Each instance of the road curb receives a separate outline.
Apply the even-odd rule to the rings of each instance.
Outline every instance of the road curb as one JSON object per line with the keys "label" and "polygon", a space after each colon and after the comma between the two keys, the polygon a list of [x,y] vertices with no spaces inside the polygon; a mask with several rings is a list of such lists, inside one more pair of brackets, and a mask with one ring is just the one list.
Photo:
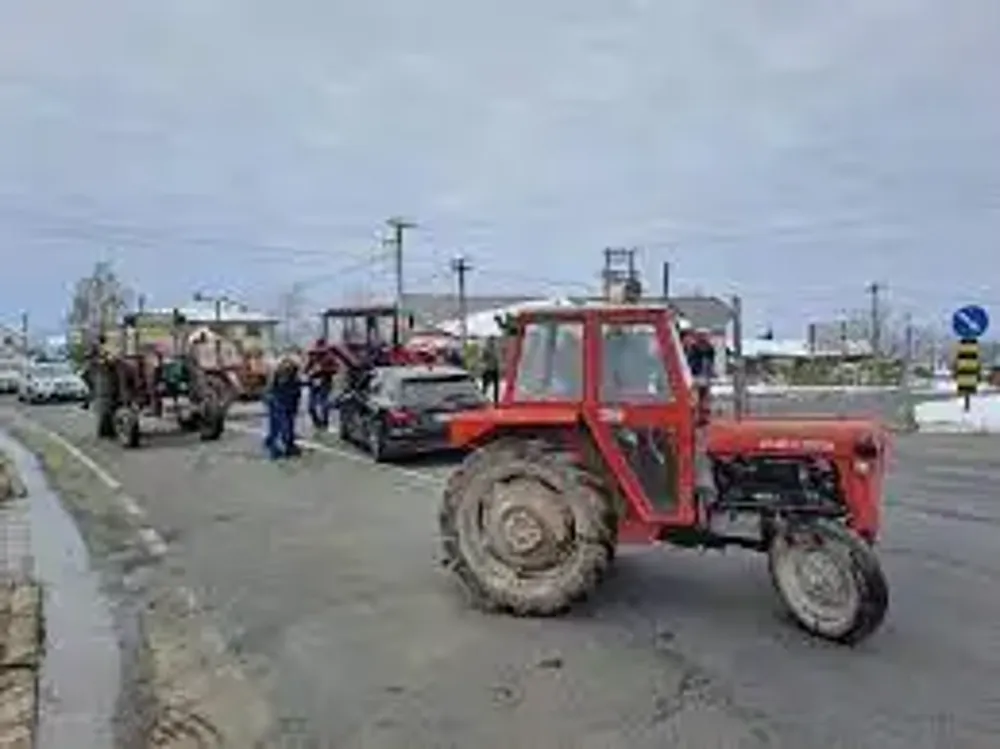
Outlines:
{"label": "road curb", "polygon": [[7,749],[30,749],[34,746],[39,716],[39,680],[44,651],[43,602],[42,588],[30,572],[30,557],[22,557],[28,550],[19,545],[24,539],[15,537],[24,533],[20,506],[10,501],[27,495],[26,488],[13,462],[0,450],[0,747]]}
{"label": "road curb", "polygon": [[44,650],[43,599],[40,585],[30,577],[21,575],[5,575],[0,580],[0,747],[7,749],[33,749],[39,714],[39,679]]}

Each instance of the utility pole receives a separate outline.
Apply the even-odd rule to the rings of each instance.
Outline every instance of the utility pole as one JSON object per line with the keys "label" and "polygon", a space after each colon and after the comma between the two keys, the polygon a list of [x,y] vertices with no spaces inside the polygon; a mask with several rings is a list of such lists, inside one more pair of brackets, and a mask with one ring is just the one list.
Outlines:
{"label": "utility pole", "polygon": [[460,339],[463,353],[467,347],[468,334],[468,310],[466,288],[466,281],[467,273],[471,270],[471,266],[465,256],[460,254],[451,261],[451,268],[456,277],[458,301],[458,308],[460,323]]}
{"label": "utility pole", "polygon": [[21,332],[23,352],[26,357],[28,355],[29,347],[29,312],[23,311],[21,317]]}
{"label": "utility pole", "polygon": [[733,371],[732,375],[734,396],[734,415],[737,420],[742,420],[747,410],[747,389],[745,363],[743,352],[743,317],[742,300],[740,296],[733,296],[732,301],[733,329]]}
{"label": "utility pole", "polygon": [[904,425],[909,428],[916,428],[911,389],[911,372],[914,356],[914,326],[912,320],[912,316],[908,313],[905,318],[904,348],[902,359],[902,367],[900,375],[900,397],[902,413],[900,415]]}
{"label": "utility pole", "polygon": [[881,292],[885,290],[885,286],[878,282],[873,282],[866,288],[871,298],[871,307],[870,316],[871,332],[870,341],[873,357],[876,361],[880,358],[881,350],[881,326],[882,328],[880,297]]}
{"label": "utility pole", "polygon": [[912,315],[908,313],[905,318],[904,345],[903,360],[902,383],[904,388],[909,386],[909,376],[914,356],[914,328],[912,320]]}
{"label": "utility pole", "polygon": [[603,297],[606,301],[610,299],[611,294],[612,268],[615,249],[608,247],[604,248],[604,268],[602,272],[603,288]]}
{"label": "utility pole", "polygon": [[664,261],[662,264],[662,268],[661,291],[664,301],[668,300],[670,296],[671,265],[669,261]]}
{"label": "utility pole", "polygon": [[401,310],[404,304],[404,275],[403,252],[404,232],[408,229],[416,228],[417,224],[397,216],[388,218],[386,222],[393,232],[392,236],[388,241],[394,248],[395,282],[395,292],[397,309]]}

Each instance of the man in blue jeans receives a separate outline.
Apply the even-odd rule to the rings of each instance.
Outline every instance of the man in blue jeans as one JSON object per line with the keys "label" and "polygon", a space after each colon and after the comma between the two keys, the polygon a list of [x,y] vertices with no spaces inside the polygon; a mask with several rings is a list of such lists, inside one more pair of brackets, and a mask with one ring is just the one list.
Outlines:
{"label": "man in blue jeans", "polygon": [[295,425],[301,394],[301,384],[299,367],[294,358],[287,355],[282,357],[271,374],[265,394],[265,401],[267,412],[267,431],[264,444],[271,459],[297,456],[301,451],[296,442]]}
{"label": "man in blue jeans", "polygon": [[315,429],[324,431],[328,428],[331,405],[330,401],[336,367],[333,354],[324,338],[319,338],[308,353],[305,373],[308,380],[309,393],[308,404],[308,410]]}

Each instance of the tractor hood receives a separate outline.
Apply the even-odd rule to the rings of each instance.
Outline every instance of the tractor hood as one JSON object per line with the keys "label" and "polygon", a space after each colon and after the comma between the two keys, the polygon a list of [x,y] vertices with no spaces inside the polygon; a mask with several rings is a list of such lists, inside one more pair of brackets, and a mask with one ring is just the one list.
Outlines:
{"label": "tractor hood", "polygon": [[775,455],[808,454],[836,456],[856,456],[875,457],[884,453],[888,444],[887,431],[882,423],[873,419],[808,416],[795,418],[777,418],[759,417],[740,420],[713,420],[707,428],[707,449],[710,454],[719,455],[771,454]]}

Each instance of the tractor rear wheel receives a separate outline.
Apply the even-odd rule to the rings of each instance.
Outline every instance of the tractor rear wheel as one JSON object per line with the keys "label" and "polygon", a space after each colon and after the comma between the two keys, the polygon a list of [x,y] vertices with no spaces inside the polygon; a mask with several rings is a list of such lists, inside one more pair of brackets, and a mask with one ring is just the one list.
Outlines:
{"label": "tractor rear wheel", "polygon": [[200,416],[198,423],[199,436],[202,441],[215,441],[220,439],[224,431],[226,410],[222,402],[214,394],[207,397],[205,401],[199,407]]}
{"label": "tractor rear wheel", "polygon": [[110,376],[106,369],[102,368],[97,371],[94,380],[93,405],[93,411],[97,424],[97,437],[104,439],[112,439],[116,437],[115,407],[115,395],[113,391],[113,384]]}
{"label": "tractor rear wheel", "polygon": [[119,442],[122,446],[129,449],[138,447],[140,443],[140,421],[139,416],[135,409],[127,407],[121,407],[115,413],[114,420],[115,432]]}
{"label": "tractor rear wheel", "polygon": [[813,635],[842,644],[854,644],[870,636],[883,622],[888,606],[888,585],[877,557],[871,546],[843,524],[827,519],[815,519],[804,522],[796,522],[776,532],[769,549],[769,569],[772,581],[787,612],[801,629]]}
{"label": "tractor rear wheel", "polygon": [[454,572],[478,607],[525,616],[557,615],[588,595],[599,583],[612,557],[618,531],[613,505],[601,480],[577,465],[574,455],[544,440],[512,437],[498,440],[471,453],[451,478],[446,488],[439,520],[446,566]]}

